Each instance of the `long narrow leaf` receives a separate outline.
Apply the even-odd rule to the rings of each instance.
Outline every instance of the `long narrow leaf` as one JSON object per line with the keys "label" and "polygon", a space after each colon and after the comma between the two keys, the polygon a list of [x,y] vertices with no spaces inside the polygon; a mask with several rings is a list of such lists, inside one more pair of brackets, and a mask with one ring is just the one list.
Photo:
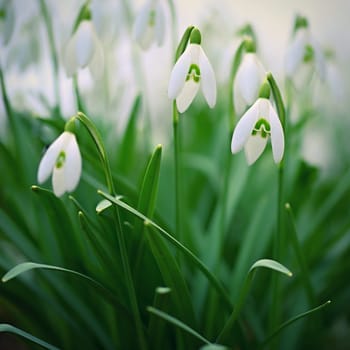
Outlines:
{"label": "long narrow leaf", "polygon": [[0,324],[0,332],[6,332],[15,334],[20,336],[31,341],[32,342],[43,347],[44,348],[51,350],[58,350],[60,349],[56,347],[32,335],[16,327],[9,324]]}

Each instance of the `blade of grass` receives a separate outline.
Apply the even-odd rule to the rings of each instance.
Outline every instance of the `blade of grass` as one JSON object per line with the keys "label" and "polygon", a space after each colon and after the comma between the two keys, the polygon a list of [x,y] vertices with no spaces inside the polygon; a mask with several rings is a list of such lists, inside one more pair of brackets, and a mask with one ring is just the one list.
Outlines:
{"label": "blade of grass", "polygon": [[311,281],[309,270],[298,238],[296,225],[294,216],[293,211],[289,203],[285,203],[285,207],[287,214],[288,219],[287,223],[289,227],[290,234],[289,236],[296,256],[301,270],[301,274],[302,282],[304,286],[309,303],[309,305],[315,305],[316,300],[314,291],[312,286]]}
{"label": "blade of grass", "polygon": [[44,348],[51,350],[58,350],[60,349],[56,347],[32,335],[20,329],[9,324],[3,324],[5,323],[1,324],[0,325],[0,332],[7,332],[15,334],[20,336]]}
{"label": "blade of grass", "polygon": [[290,325],[298,320],[322,309],[331,303],[330,299],[328,301],[312,309],[298,315],[281,324],[271,335],[269,335],[261,345],[260,348],[264,348],[272,339],[284,329]]}
{"label": "blade of grass", "polygon": [[200,334],[190,327],[181,321],[174,317],[164,312],[153,307],[147,307],[147,311],[155,315],[172,324],[190,334],[206,344],[211,344],[211,342],[205,338]]}
{"label": "blade of grass", "polygon": [[233,311],[216,341],[219,343],[223,343],[227,342],[229,338],[232,338],[233,327],[235,322],[236,321],[243,306],[250,289],[256,268],[266,268],[282,273],[291,278],[292,274],[286,267],[274,260],[268,259],[260,259],[253,264],[249,270],[242,288],[239,295],[237,303],[236,303]]}
{"label": "blade of grass", "polygon": [[222,297],[224,302],[226,303],[229,308],[232,308],[233,306],[227,293],[223,287],[217,279],[208,269],[198,257],[196,256],[187,248],[177,240],[169,233],[150,219],[127,204],[117,199],[102,191],[98,190],[98,193],[105,198],[111,201],[113,204],[121,207],[138,217],[142,220],[148,222],[148,224],[156,228],[158,233],[159,233],[168,241],[173,245],[189,259],[208,279],[212,285]]}

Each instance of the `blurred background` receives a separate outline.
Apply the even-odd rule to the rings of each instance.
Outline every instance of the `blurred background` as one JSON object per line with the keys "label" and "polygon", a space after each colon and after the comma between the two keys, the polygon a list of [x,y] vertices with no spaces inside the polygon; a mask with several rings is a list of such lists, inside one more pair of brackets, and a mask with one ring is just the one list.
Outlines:
{"label": "blurred background", "polygon": [[[168,128],[170,121],[170,102],[167,97],[167,85],[172,65],[174,48],[178,39],[189,24],[198,26],[203,32],[203,46],[214,67],[219,85],[228,84],[230,66],[238,41],[236,30],[246,23],[251,23],[257,34],[259,46],[259,54],[267,70],[272,71],[278,81],[283,81],[285,53],[291,35],[294,17],[297,13],[306,16],[309,20],[311,31],[315,39],[325,49],[333,51],[339,75],[337,91],[322,90],[317,103],[321,103],[322,109],[329,108],[331,118],[344,114],[348,109],[349,73],[350,47],[346,39],[350,9],[350,2],[346,0],[338,0],[322,3],[316,0],[281,1],[277,0],[251,1],[207,0],[175,1],[176,22],[173,26],[168,1],[161,0],[166,17],[165,42],[161,47],[154,45],[147,51],[143,51],[132,39],[133,19],[144,2],[138,1],[102,0],[104,1],[92,1],[93,20],[105,50],[106,65],[104,78],[98,81],[93,81],[87,68],[79,74],[79,81],[82,92],[91,113],[114,120],[117,131],[123,130],[126,117],[136,94],[140,92],[147,97],[146,109],[152,121],[157,121],[154,131],[157,135],[157,142],[166,142],[162,132],[163,127]],[[15,7],[15,22],[13,34],[8,44],[1,47],[1,63],[5,71],[10,98],[16,108],[44,115],[49,111],[44,107],[53,103],[54,97],[54,87],[51,61],[44,23],[40,13],[39,2],[34,0],[11,0]],[[61,60],[64,45],[69,39],[73,24],[83,0],[61,1],[47,0],[50,13],[54,13],[53,22],[57,50]],[[309,160],[319,165],[328,165],[330,156],[323,139],[311,125],[305,141],[304,153]],[[71,79],[67,78],[61,63],[59,69],[60,102],[63,115],[67,118],[75,113],[76,109]],[[2,101],[0,102],[0,115],[4,117]],[[324,93],[331,94],[331,98],[324,98]]]}

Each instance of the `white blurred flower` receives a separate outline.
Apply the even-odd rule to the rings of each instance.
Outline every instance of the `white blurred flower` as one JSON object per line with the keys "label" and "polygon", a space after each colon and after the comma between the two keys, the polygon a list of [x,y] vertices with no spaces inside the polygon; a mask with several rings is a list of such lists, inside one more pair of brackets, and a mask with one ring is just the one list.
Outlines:
{"label": "white blurred flower", "polygon": [[191,38],[196,37],[196,39],[191,41],[177,61],[171,73],[168,89],[168,95],[170,99],[176,99],[177,108],[180,113],[185,112],[195,97],[200,87],[209,107],[213,108],[216,102],[216,81],[213,69],[209,61],[200,44],[200,34],[198,30],[194,28],[193,32],[196,31],[195,35],[191,34]]}
{"label": "white blurred flower", "polygon": [[[295,75],[300,71],[305,71],[305,68],[309,68],[316,71],[320,78],[324,80],[325,74],[325,62],[322,50],[316,40],[312,36],[306,21],[298,28],[296,30],[287,51],[286,58],[286,76],[295,80]],[[306,83],[304,78],[304,83]]]}
{"label": "white blurred flower", "polygon": [[244,55],[241,63],[237,71],[234,82],[233,90],[236,113],[240,116],[248,106],[251,106],[258,97],[259,90],[266,76],[266,72],[261,62],[257,56],[255,52],[248,52],[244,54]]}
{"label": "white blurred flower", "polygon": [[147,50],[155,40],[160,47],[164,41],[165,29],[165,18],[163,10],[159,0],[148,0],[141,9],[137,16],[135,20],[133,31],[133,35],[134,39],[138,42],[142,49]]}
{"label": "white blurred flower", "polygon": [[244,149],[248,165],[252,164],[257,160],[264,150],[270,137],[271,140],[274,163],[279,163],[282,159],[284,151],[284,135],[282,126],[278,116],[271,104],[271,102],[266,98],[258,98],[254,104],[250,107],[238,122],[233,134],[231,145],[231,150],[233,154],[238,153],[243,147]]}
{"label": "white blurred flower", "polygon": [[3,45],[7,45],[11,38],[14,31],[15,23],[15,14],[13,5],[13,1],[2,1],[0,4],[0,44]]}
{"label": "white blurred flower", "polygon": [[80,22],[78,27],[69,40],[64,48],[63,61],[68,77],[72,76],[77,72],[78,68],[83,68],[88,67],[91,73],[95,79],[100,79],[103,73],[104,61],[103,47],[96,33],[95,28],[91,20],[84,20]]}
{"label": "white blurred flower", "polygon": [[61,196],[66,192],[71,192],[77,187],[81,175],[82,165],[82,160],[75,134],[69,131],[64,131],[49,147],[40,161],[38,172],[38,182],[42,183],[47,180],[52,172],[52,184],[54,193],[57,197]]}

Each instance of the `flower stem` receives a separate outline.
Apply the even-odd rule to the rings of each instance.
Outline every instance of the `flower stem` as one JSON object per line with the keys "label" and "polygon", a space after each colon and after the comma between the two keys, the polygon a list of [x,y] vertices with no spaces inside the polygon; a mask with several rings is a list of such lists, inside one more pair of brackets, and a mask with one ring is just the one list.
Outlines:
{"label": "flower stem", "polygon": [[175,223],[175,232],[178,240],[183,243],[182,219],[181,210],[182,206],[181,205],[182,201],[181,180],[181,169],[180,146],[180,142],[179,115],[176,104],[175,99],[173,102],[173,126],[174,148],[174,157],[175,179]]}
{"label": "flower stem", "polygon": [[[140,313],[137,301],[136,294],[131,272],[127,251],[125,239],[121,223],[119,211],[118,207],[114,206],[114,210],[113,214],[119,250],[121,257],[123,269],[125,276],[131,307],[135,322],[137,337],[139,343],[140,349],[145,350],[147,349]],[[84,125],[95,142],[102,164],[107,184],[108,190],[113,197],[115,197],[116,193],[113,181],[112,174],[108,158],[101,138],[94,124],[82,113],[78,111],[77,117]]]}
{"label": "flower stem", "polygon": [[51,58],[53,66],[54,81],[55,103],[55,108],[59,116],[60,114],[60,103],[59,80],[59,67],[57,54],[55,44],[54,36],[48,9],[44,0],[40,0],[40,6],[43,17],[47,31],[47,33],[50,49]]}
{"label": "flower stem", "polygon": [[[283,253],[285,245],[284,222],[283,218],[284,210],[284,162],[284,158],[279,165],[278,174],[277,203],[277,216],[276,229],[273,244],[273,256],[275,260],[280,261],[283,256]],[[271,302],[270,325],[270,332],[277,328],[281,320],[281,312],[282,291],[279,276],[273,274],[272,279],[272,295]],[[271,88],[276,105],[278,115],[280,119],[284,133],[285,140],[287,140],[287,136],[285,132],[286,116],[285,108],[279,88],[270,71],[267,75],[267,79]],[[279,338],[277,336],[271,346],[272,349],[277,349],[278,347]]]}
{"label": "flower stem", "polygon": [[83,112],[84,114],[85,110],[82,100],[79,87],[77,74],[76,73],[73,77],[73,82],[74,92],[75,94],[77,107],[78,111]]}

